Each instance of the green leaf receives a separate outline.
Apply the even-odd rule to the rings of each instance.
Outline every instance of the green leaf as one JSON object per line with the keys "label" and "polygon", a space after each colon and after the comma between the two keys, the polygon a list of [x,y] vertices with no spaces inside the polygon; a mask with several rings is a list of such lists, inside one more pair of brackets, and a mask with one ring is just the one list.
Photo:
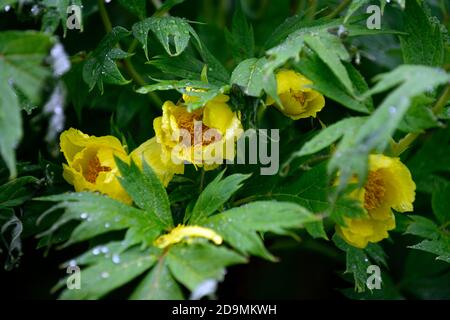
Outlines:
{"label": "green leaf", "polygon": [[444,225],[450,221],[450,201],[449,203],[450,195],[450,183],[447,183],[446,185],[434,191],[432,195],[432,204],[433,212],[436,217],[440,223]]}
{"label": "green leaf", "polygon": [[222,171],[202,192],[196,202],[191,212],[190,216],[185,218],[186,222],[188,219],[190,224],[194,225],[202,221],[212,214],[219,210],[237,190],[241,188],[244,181],[249,178],[250,175],[236,174],[231,175],[225,178],[223,178],[225,171]]}
{"label": "green leaf", "polygon": [[159,262],[148,274],[135,290],[129,299],[136,300],[183,300],[183,294],[179,286],[169,271],[166,260],[164,259]]}
{"label": "green leaf", "polygon": [[367,118],[357,117],[353,117],[351,118],[346,118],[329,126],[322,130],[315,136],[310,140],[304,144],[300,150],[292,154],[291,159],[295,157],[299,157],[312,154],[322,150],[328,146],[332,144],[338,140],[343,136],[347,134],[353,134],[364,122]]}
{"label": "green leaf", "polygon": [[0,186],[0,208],[10,207],[14,207],[18,206],[22,204],[33,196],[34,192],[34,187],[38,184],[39,180],[37,178],[30,176],[24,176],[26,177],[21,177],[8,182]]}
{"label": "green leaf", "polygon": [[15,150],[22,137],[22,122],[18,94],[23,95],[33,104],[39,103],[41,90],[45,80],[50,74],[49,69],[43,66],[43,62],[52,44],[52,39],[48,36],[39,32],[27,31],[8,31],[4,32],[0,32],[0,153],[6,164],[10,172],[11,177],[16,177],[15,158]]}
{"label": "green leaf", "polygon": [[227,43],[231,50],[234,59],[236,63],[238,63],[246,59],[254,57],[254,39],[253,28],[248,22],[243,12],[241,6],[240,1],[236,6],[235,12],[232,20],[231,33],[225,28],[225,35]]}
{"label": "green leaf", "polygon": [[83,68],[83,79],[88,85],[90,90],[92,90],[96,84],[102,94],[103,92],[104,83],[122,85],[124,85],[130,82],[125,79],[119,70],[114,60],[121,59],[125,59],[131,56],[132,54],[126,52],[116,47],[117,43],[122,39],[129,36],[130,32],[124,28],[120,27],[114,27],[112,31],[105,36],[94,51],[87,60]]}
{"label": "green leaf", "polygon": [[[144,86],[135,91],[142,94],[146,94],[150,92],[156,91],[167,90],[176,90],[182,94],[188,93],[191,97],[192,96],[198,97],[194,101],[184,102],[190,112],[191,111],[200,108],[204,106],[210,101],[220,94],[223,94],[229,91],[230,87],[228,85],[222,86],[211,85],[205,82],[200,81],[186,80],[162,80],[155,84]],[[189,87],[194,90],[188,92],[186,87]]]}
{"label": "green leaf", "polygon": [[42,214],[39,221],[41,221],[50,214],[61,208],[65,211],[52,226],[51,228],[40,234],[40,236],[51,235],[62,226],[73,220],[81,222],[73,231],[68,242],[63,246],[66,246],[95,237],[95,236],[118,230],[130,229],[134,234],[133,243],[142,243],[146,245],[152,244],[153,241],[162,231],[156,219],[153,215],[133,207],[129,206],[105,196],[86,192],[84,193],[69,193],[39,198],[35,200],[45,201],[60,202]]}
{"label": "green leaf", "polygon": [[145,0],[119,0],[119,4],[135,15],[140,19],[144,19],[146,16],[146,5],[147,1]]}
{"label": "green leaf", "polygon": [[266,58],[252,58],[243,61],[236,67],[231,76],[230,83],[242,87],[246,95],[257,97],[261,96],[263,90],[276,101],[280,105],[282,104],[279,100],[277,92],[277,86],[275,77],[273,73],[266,76],[263,72],[263,68],[268,63]]}
{"label": "green leaf", "polygon": [[134,37],[142,44],[145,54],[148,60],[148,34],[150,30],[152,31],[163,46],[167,53],[171,56],[178,56],[185,50],[188,45],[191,35],[199,41],[198,37],[195,31],[186,20],[182,18],[169,16],[159,17],[154,16],[139,22],[133,25],[132,29]]}
{"label": "green leaf", "polygon": [[[76,5],[82,7],[82,0],[45,0],[41,2],[45,7],[45,12],[42,18],[42,22],[41,31],[52,34],[56,32],[60,24],[62,25],[64,33],[64,37],[66,37],[67,31],[67,23],[66,23],[68,15],[67,10],[70,5]],[[83,31],[82,21],[80,21],[81,25],[81,31]]]}
{"label": "green leaf", "polygon": [[431,220],[427,218],[420,216],[415,215],[409,216],[413,221],[408,226],[405,232],[406,234],[410,234],[418,236],[429,239],[438,239],[440,235],[438,226]]}
{"label": "green leaf", "polygon": [[212,216],[202,222],[201,224],[216,231],[232,246],[244,254],[250,253],[267,259],[274,260],[273,256],[269,254],[262,244],[261,240],[256,234],[256,232],[271,232],[284,235],[291,229],[303,227],[307,223],[318,221],[318,218],[304,208],[296,204],[287,202],[265,201],[256,201]]}
{"label": "green leaf", "polygon": [[347,184],[350,178],[356,174],[360,179],[359,184],[364,182],[367,172],[367,168],[368,154],[374,150],[381,152],[385,149],[393,134],[409,108],[411,103],[411,99],[444,83],[450,81],[450,75],[446,74],[443,70],[423,66],[401,65],[389,73],[380,75],[376,78],[379,82],[366,94],[375,94],[386,90],[395,86],[399,87],[389,94],[382,103],[360,128],[356,131],[355,135],[342,140],[329,164],[329,172],[340,172],[340,177],[339,182],[341,187]]}
{"label": "green leaf", "polygon": [[341,238],[337,235],[333,235],[333,241],[338,248],[346,252],[346,268],[345,273],[353,274],[354,281],[355,287],[355,291],[360,292],[364,292],[366,288],[366,283],[368,275],[367,273],[367,269],[371,264],[364,250],[353,247],[349,245]]}
{"label": "green leaf", "polygon": [[441,240],[424,240],[421,242],[415,245],[411,246],[408,247],[410,248],[420,250],[432,253],[439,256],[435,259],[444,261],[450,264],[450,240],[448,239],[443,239]]}
{"label": "green leaf", "polygon": [[124,252],[120,257],[120,263],[116,263],[109,259],[105,258],[100,262],[87,268],[82,268],[81,275],[81,282],[80,289],[74,290],[65,289],[62,293],[59,299],[68,300],[91,299],[97,299],[102,297],[111,291],[119,287],[135,278],[154,265],[157,260],[159,251],[152,250],[142,251],[136,248]]}
{"label": "green leaf", "polygon": [[399,37],[403,55],[404,63],[409,64],[417,64],[433,66],[438,66],[442,65],[444,56],[444,36],[441,30],[441,26],[439,20],[435,17],[430,17],[429,9],[423,1],[420,5],[418,0],[409,1],[404,12],[404,30],[409,34]]}
{"label": "green leaf", "polygon": [[155,16],[161,16],[168,12],[172,8],[177,5],[182,3],[187,0],[167,0],[162,3],[162,4],[157,10],[155,13]]}
{"label": "green leaf", "polygon": [[120,179],[121,184],[132,198],[138,207],[142,208],[144,210],[150,215],[155,215],[162,226],[167,229],[173,226],[173,220],[170,207],[170,203],[165,188],[157,176],[148,164],[143,160],[143,171],[132,161],[130,166],[116,157],[116,161],[122,176]]}
{"label": "green leaf", "polygon": [[345,16],[344,22],[347,22],[350,17],[359,9],[363,6],[364,6],[370,2],[369,0],[352,0],[350,5]]}
{"label": "green leaf", "polygon": [[320,32],[322,33],[305,35],[304,40],[309,47],[316,52],[319,57],[331,70],[341,83],[346,89],[348,93],[353,94],[354,90],[352,82],[345,67],[341,61],[350,61],[350,56],[347,50],[338,37],[326,32]]}
{"label": "green leaf", "polygon": [[203,281],[211,279],[222,280],[225,274],[225,267],[236,264],[245,263],[246,259],[233,251],[221,246],[217,246],[206,243],[201,244],[177,245],[171,248],[167,255],[167,262],[170,270],[175,278],[193,292]]}
{"label": "green leaf", "polygon": [[402,120],[399,125],[399,129],[406,132],[419,133],[427,129],[439,126],[439,122],[430,107],[430,105],[435,100],[424,95],[421,95],[413,99],[410,107]]}
{"label": "green leaf", "polygon": [[[373,107],[373,103],[371,97],[364,100],[351,96],[334,75],[326,64],[315,54],[306,54],[298,63],[294,65],[297,70],[313,82],[312,88],[318,91],[327,97],[337,102],[350,109],[367,114]],[[348,64],[344,64],[354,85],[359,92],[357,94],[364,94],[367,90],[367,85],[362,77],[356,69],[349,63]]]}

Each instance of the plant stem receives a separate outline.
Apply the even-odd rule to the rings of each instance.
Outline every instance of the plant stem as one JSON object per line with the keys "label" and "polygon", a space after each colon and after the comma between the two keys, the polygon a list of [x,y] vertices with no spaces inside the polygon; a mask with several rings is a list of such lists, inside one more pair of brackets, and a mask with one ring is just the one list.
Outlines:
{"label": "plant stem", "polygon": [[346,8],[351,2],[351,0],[344,0],[326,17],[329,18],[334,18],[339,15],[342,11],[346,9]]}
{"label": "plant stem", "polygon": [[[409,133],[397,143],[393,147],[393,152],[394,156],[398,156],[402,154],[406,150],[410,147],[410,146],[422,133]],[[443,109],[450,98],[450,85],[447,85],[440,97],[431,110],[436,115],[440,113]]]}
{"label": "plant stem", "polygon": [[98,0],[98,6],[100,15],[106,32],[109,33],[112,31],[112,25],[105,7],[104,1],[102,0]]}

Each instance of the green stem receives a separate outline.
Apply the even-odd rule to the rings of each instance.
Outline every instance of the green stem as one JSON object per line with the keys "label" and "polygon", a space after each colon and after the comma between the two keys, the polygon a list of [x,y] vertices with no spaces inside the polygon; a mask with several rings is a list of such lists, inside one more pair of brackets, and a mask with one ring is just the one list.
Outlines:
{"label": "green stem", "polygon": [[314,20],[316,14],[317,4],[317,0],[308,0],[309,8],[307,9],[307,13],[305,19],[307,20],[305,21],[310,21]]}
{"label": "green stem", "polygon": [[334,18],[339,15],[342,11],[346,9],[346,8],[351,2],[351,0],[344,0],[326,17],[329,18]]}
{"label": "green stem", "polygon": [[103,0],[98,0],[98,6],[100,15],[106,32],[109,33],[112,31],[112,25],[109,17]]}
{"label": "green stem", "polygon": [[[406,150],[410,147],[413,142],[422,134],[420,133],[408,133],[405,137],[401,139],[398,143],[393,145],[393,152],[394,156],[398,156],[402,154]],[[442,112],[443,109],[447,103],[450,98],[450,85],[447,85],[440,97],[431,110],[436,115]]]}

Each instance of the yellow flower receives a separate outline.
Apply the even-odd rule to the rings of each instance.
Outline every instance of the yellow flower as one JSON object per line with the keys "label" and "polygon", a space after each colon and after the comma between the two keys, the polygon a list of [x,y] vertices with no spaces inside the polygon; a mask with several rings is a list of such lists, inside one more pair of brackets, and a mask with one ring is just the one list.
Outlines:
{"label": "yellow flower", "polygon": [[[204,106],[191,112],[189,112],[184,104],[180,104],[176,105],[170,101],[166,101],[163,106],[163,115],[154,120],[154,127],[158,143],[160,143],[164,153],[168,154],[171,160],[177,164],[186,161],[197,166],[204,166],[205,170],[212,170],[222,163],[224,159],[233,160],[235,153],[235,142],[243,132],[241,123],[236,113],[232,111],[228,104],[229,97],[225,95],[220,94]],[[197,98],[185,95],[183,97],[185,101],[192,101]]]}
{"label": "yellow flower", "polygon": [[222,237],[212,230],[207,228],[196,226],[189,226],[179,225],[173,229],[167,234],[163,235],[156,239],[154,243],[156,247],[163,248],[180,242],[185,240],[189,240],[193,238],[199,237],[208,239],[215,243],[216,245],[220,245],[223,241]]}
{"label": "yellow flower", "polygon": [[100,192],[125,203],[131,203],[132,200],[120,184],[117,178],[120,175],[113,156],[119,157],[122,160],[128,162],[128,156],[124,148],[118,139],[112,136],[108,136],[96,137],[87,135],[78,130],[72,128],[60,134],[60,147],[68,163],[63,165],[63,176],[68,183],[72,184],[77,192],[87,190]]}
{"label": "yellow flower", "polygon": [[[282,113],[294,120],[311,117],[316,117],[317,112],[321,111],[325,104],[324,96],[311,88],[312,82],[301,74],[292,70],[281,70],[276,74],[277,86],[277,92],[283,106],[275,105]],[[269,105],[276,103],[272,98],[268,98],[267,103]]]}
{"label": "yellow flower", "polygon": [[401,162],[399,158],[393,158],[382,155],[370,155],[369,160],[369,172],[366,184],[363,189],[354,192],[354,196],[361,200],[368,213],[368,218],[354,218],[356,219],[345,218],[346,227],[336,225],[336,232],[348,243],[353,246],[360,248],[365,248],[369,242],[375,243],[389,237],[388,231],[395,228],[395,218],[391,208],[399,212],[408,212],[413,210],[413,203],[415,199],[415,190],[416,186],[407,167]]}
{"label": "yellow flower", "polygon": [[184,164],[177,164],[173,163],[168,155],[162,152],[161,145],[156,141],[156,137],[153,137],[142,144],[132,152],[131,152],[130,156],[136,164],[142,168],[142,158],[148,163],[159,178],[165,187],[167,186],[172,179],[175,174],[182,174],[184,171]]}

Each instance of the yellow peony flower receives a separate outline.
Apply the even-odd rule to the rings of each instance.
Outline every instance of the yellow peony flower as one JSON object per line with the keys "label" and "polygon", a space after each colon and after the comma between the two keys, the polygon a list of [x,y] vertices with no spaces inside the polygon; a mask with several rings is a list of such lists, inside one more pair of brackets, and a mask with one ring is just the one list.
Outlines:
{"label": "yellow peony flower", "polygon": [[207,239],[211,241],[217,245],[220,245],[223,241],[222,237],[215,232],[211,229],[206,228],[197,226],[191,226],[179,225],[174,228],[167,234],[161,236],[155,240],[154,245],[159,248],[165,248],[169,246],[186,240],[189,241],[193,238],[203,238]]}
{"label": "yellow peony flower", "polygon": [[168,155],[162,152],[162,148],[160,144],[156,141],[156,137],[153,137],[142,144],[132,152],[131,152],[130,156],[136,164],[142,168],[142,161],[143,159],[148,163],[159,178],[165,187],[167,186],[172,179],[175,174],[184,174],[184,164],[177,164],[173,163]]}
{"label": "yellow peony flower", "polygon": [[[311,88],[312,82],[301,74],[292,70],[281,70],[276,74],[277,86],[277,92],[282,104],[282,106],[275,105],[282,113],[294,120],[311,117],[316,117],[317,112],[321,111],[325,104],[324,96]],[[276,103],[272,98],[268,98],[267,103],[269,105]]]}
{"label": "yellow peony flower", "polygon": [[346,227],[336,225],[336,232],[348,243],[353,246],[360,248],[365,248],[369,242],[375,243],[389,237],[388,231],[395,228],[395,218],[391,208],[399,212],[406,212],[413,211],[413,203],[415,199],[415,190],[416,186],[407,167],[401,162],[399,158],[393,158],[382,155],[370,155],[369,160],[369,172],[366,184],[363,189],[354,192],[354,196],[361,200],[368,213],[368,217],[355,219],[345,218]]}
{"label": "yellow peony flower", "polygon": [[[232,111],[228,104],[229,97],[221,94],[209,102],[203,107],[191,112],[189,112],[184,104],[180,104],[176,105],[170,101],[166,101],[163,106],[163,115],[154,120],[154,127],[158,143],[160,143],[164,153],[168,154],[170,158],[174,163],[178,164],[186,161],[197,166],[202,166],[207,170],[212,170],[222,163],[224,159],[233,160],[235,153],[235,142],[243,132],[241,123],[236,113]],[[198,98],[184,95],[184,101],[192,101]]]}
{"label": "yellow peony flower", "polygon": [[85,134],[78,130],[71,128],[60,135],[60,147],[68,164],[63,164],[63,177],[68,183],[72,184],[77,192],[89,190],[90,191],[98,191],[124,203],[131,203],[132,200],[123,188],[117,178],[120,175],[113,156],[116,156],[123,160],[128,162],[128,156],[124,148],[118,139],[112,136],[95,137]]}

